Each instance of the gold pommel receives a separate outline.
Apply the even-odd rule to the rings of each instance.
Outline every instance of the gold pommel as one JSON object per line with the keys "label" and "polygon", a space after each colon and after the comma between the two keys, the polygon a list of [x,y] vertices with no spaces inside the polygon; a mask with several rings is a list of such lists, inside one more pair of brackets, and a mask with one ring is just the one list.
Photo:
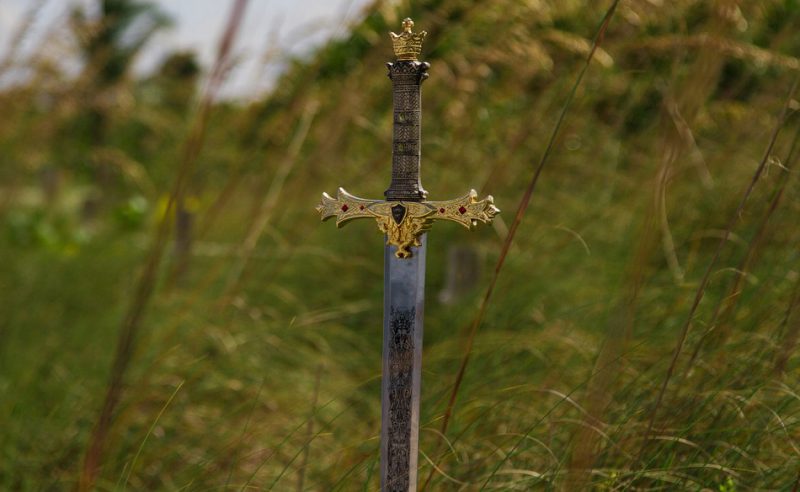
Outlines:
{"label": "gold pommel", "polygon": [[403,30],[399,35],[391,31],[390,34],[392,41],[395,54],[398,60],[403,61],[416,61],[422,49],[422,44],[427,32],[423,31],[416,33],[412,32],[414,22],[409,18],[405,18],[402,24]]}

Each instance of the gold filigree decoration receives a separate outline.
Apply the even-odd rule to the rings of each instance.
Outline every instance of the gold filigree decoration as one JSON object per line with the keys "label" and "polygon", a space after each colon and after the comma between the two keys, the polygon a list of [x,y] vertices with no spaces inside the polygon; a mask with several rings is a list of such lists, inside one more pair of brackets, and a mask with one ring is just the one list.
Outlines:
{"label": "gold filigree decoration", "polygon": [[324,221],[336,216],[336,223],[339,228],[353,219],[368,218],[375,218],[380,231],[386,235],[386,243],[397,247],[396,256],[400,258],[410,258],[413,254],[411,248],[420,246],[420,236],[429,229],[435,220],[446,220],[458,223],[470,230],[480,223],[489,223],[499,211],[494,205],[492,195],[480,201],[476,192],[472,190],[467,194],[454,200],[413,202],[372,200],[359,198],[346,192],[343,188],[339,188],[336,199],[323,192],[321,203],[316,208]]}
{"label": "gold filigree decoration", "polygon": [[480,222],[489,224],[500,210],[495,206],[492,195],[488,195],[484,200],[478,200],[478,195],[475,190],[471,190],[467,194],[457,199],[445,201],[430,201],[425,203],[435,209],[437,213],[435,219],[440,220],[447,220],[456,222],[471,230]]}
{"label": "gold filigree decoration", "polygon": [[405,18],[402,24],[403,30],[399,35],[390,31],[390,36],[392,40],[394,52],[398,60],[403,61],[416,61],[422,50],[422,44],[427,33],[425,30],[418,33],[411,32],[415,23],[409,18]]}
{"label": "gold filigree decoration", "polygon": [[393,245],[397,247],[395,254],[398,258],[409,258],[413,256],[411,248],[421,246],[420,239],[421,235],[431,227],[432,221],[427,219],[415,217],[408,217],[398,225],[392,217],[383,217],[377,219],[378,227],[386,236],[388,245]]}
{"label": "gold filigree decoration", "polygon": [[341,227],[350,220],[362,218],[376,217],[378,215],[371,211],[371,207],[385,202],[376,200],[368,200],[356,197],[350,194],[340,187],[338,190],[336,198],[331,197],[327,193],[323,193],[321,203],[315,208],[320,214],[324,222],[335,215],[337,227]]}

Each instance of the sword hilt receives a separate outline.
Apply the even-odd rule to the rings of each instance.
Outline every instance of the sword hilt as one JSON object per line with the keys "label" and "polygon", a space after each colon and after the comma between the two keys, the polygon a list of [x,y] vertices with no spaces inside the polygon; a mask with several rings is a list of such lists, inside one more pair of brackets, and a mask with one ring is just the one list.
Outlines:
{"label": "sword hilt", "polygon": [[393,94],[393,134],[392,157],[392,179],[389,187],[384,194],[387,200],[408,201],[420,202],[426,198],[427,192],[422,188],[420,176],[421,148],[421,84],[428,76],[429,63],[417,61],[426,32],[414,33],[412,19],[405,19],[403,23],[404,30],[400,35],[391,33],[395,54],[398,60],[393,63],[387,63],[388,75],[392,82]]}
{"label": "sword hilt", "polygon": [[352,220],[364,218],[374,218],[381,232],[386,234],[386,244],[396,246],[395,256],[406,259],[413,256],[412,247],[420,247],[422,236],[436,220],[445,220],[459,223],[470,230],[480,223],[490,223],[499,211],[494,205],[492,195],[480,200],[474,190],[454,200],[438,201],[426,201],[427,192],[422,188],[420,180],[420,150],[421,84],[427,77],[428,63],[417,61],[426,32],[412,33],[413,22],[409,19],[404,19],[402,34],[390,33],[397,58],[396,62],[387,64],[393,87],[394,118],[392,164],[392,181],[385,193],[386,201],[364,199],[351,195],[341,188],[335,198],[323,193],[322,202],[316,207],[323,221],[336,216],[337,227]]}
{"label": "sword hilt", "polygon": [[323,221],[335,217],[337,226],[340,227],[354,219],[374,218],[381,232],[386,234],[387,244],[397,246],[396,255],[400,258],[408,258],[412,256],[411,247],[420,245],[420,236],[429,229],[435,220],[444,220],[458,223],[468,229],[472,229],[480,223],[490,223],[499,211],[490,195],[480,201],[475,190],[453,200],[441,201],[401,202],[364,199],[348,193],[340,187],[335,198],[323,192],[322,201],[316,208]]}

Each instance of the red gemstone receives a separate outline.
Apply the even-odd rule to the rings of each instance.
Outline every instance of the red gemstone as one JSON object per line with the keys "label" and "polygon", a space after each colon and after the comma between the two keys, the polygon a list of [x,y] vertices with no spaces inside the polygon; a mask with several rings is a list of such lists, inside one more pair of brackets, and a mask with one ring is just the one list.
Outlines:
{"label": "red gemstone", "polygon": [[359,209],[363,211],[365,208],[365,206],[364,205],[360,205]]}
{"label": "red gemstone", "polygon": [[443,213],[441,214],[445,213],[445,208],[440,208],[439,211],[439,213]]}
{"label": "red gemstone", "polygon": [[341,208],[341,210],[346,213],[349,208],[347,204],[343,204]]}
{"label": "red gemstone", "polygon": [[458,209],[461,214],[463,214],[467,212],[467,210],[464,206],[460,206],[462,207],[458,207],[460,208]]}

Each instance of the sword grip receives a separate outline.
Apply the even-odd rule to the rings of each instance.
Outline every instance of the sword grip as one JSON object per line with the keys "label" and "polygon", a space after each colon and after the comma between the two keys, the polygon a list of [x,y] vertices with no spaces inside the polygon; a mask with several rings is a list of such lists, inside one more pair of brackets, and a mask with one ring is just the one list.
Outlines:
{"label": "sword grip", "polygon": [[393,63],[387,63],[388,75],[392,82],[393,90],[393,119],[392,178],[389,188],[383,193],[388,201],[423,201],[428,193],[422,188],[420,177],[421,143],[421,84],[428,76],[429,63],[414,61],[398,61]]}

